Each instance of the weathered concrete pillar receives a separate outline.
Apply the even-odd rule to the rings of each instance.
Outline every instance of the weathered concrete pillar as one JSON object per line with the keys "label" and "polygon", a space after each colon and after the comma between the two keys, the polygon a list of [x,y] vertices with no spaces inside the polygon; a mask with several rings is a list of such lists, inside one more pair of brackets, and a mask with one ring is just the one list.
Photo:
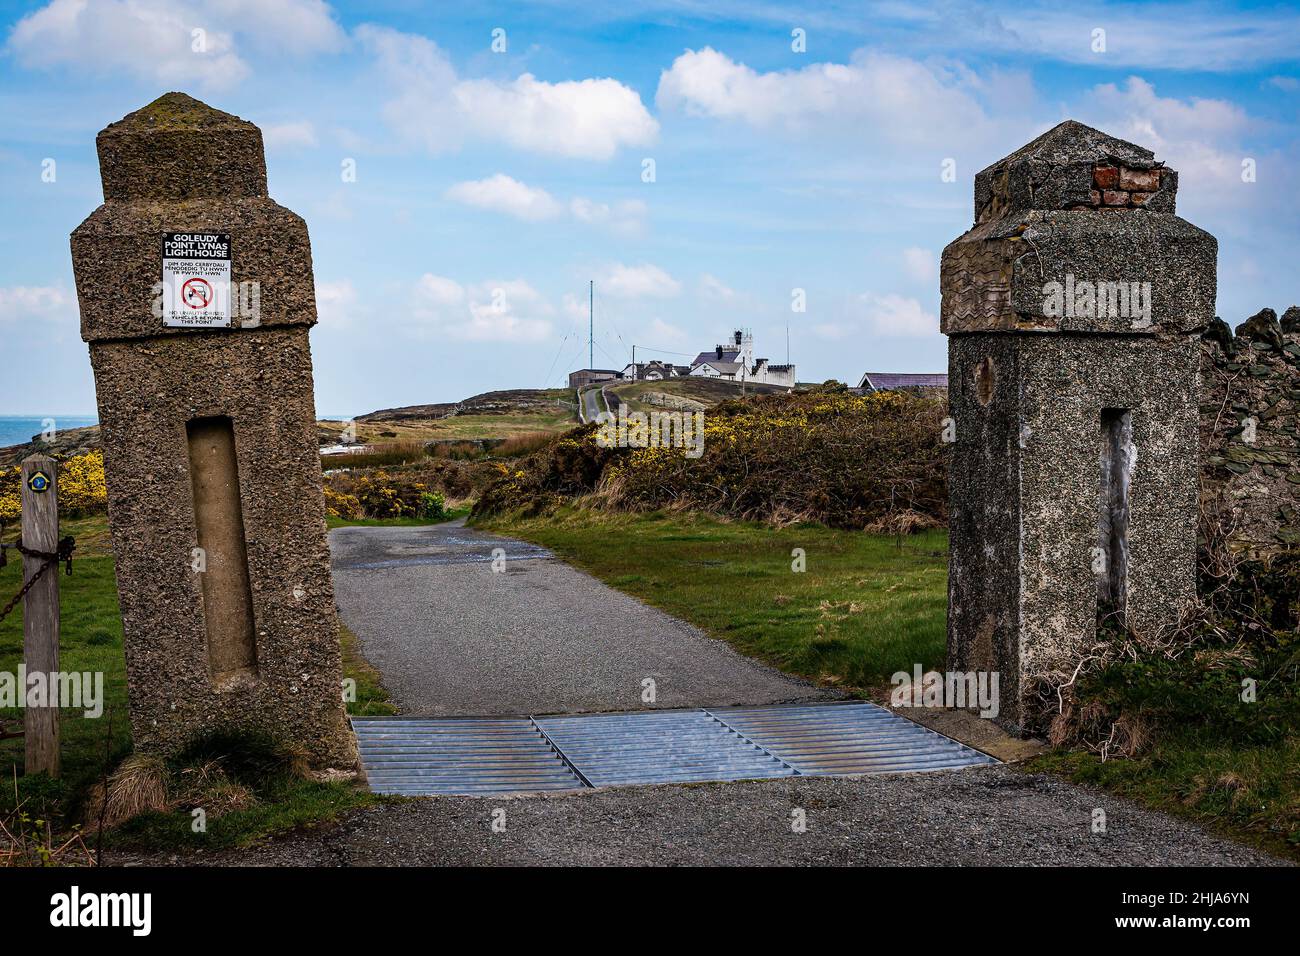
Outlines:
{"label": "weathered concrete pillar", "polygon": [[1032,717],[1028,702],[1042,676],[1072,664],[1074,654],[1095,640],[1099,614],[1111,613],[1139,632],[1172,623],[1195,595],[1199,331],[1214,318],[1217,241],[1174,214],[1177,175],[1142,148],[1069,120],[975,176],[975,226],[943,250],[941,328],[949,337],[950,399],[956,437],[952,466],[948,651],[950,669],[1000,671],[1002,720],[1016,726]]}
{"label": "weathered concrete pillar", "polygon": [[132,725],[137,749],[169,753],[210,730],[253,731],[305,748],[317,766],[354,766],[355,750],[341,697],[339,649],[323,511],[308,332],[316,319],[310,246],[305,221],[268,198],[260,129],[182,94],[170,93],[102,130],[97,139],[105,201],[71,236],[84,339],[89,343],[104,447],[110,521],[123,623]]}

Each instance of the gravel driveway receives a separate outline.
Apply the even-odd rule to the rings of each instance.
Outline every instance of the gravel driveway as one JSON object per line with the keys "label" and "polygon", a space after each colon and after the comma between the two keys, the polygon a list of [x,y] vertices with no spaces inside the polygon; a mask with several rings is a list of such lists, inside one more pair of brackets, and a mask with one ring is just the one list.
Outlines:
{"label": "gravel driveway", "polygon": [[[244,851],[181,857],[106,856],[106,864],[153,863],[284,866],[713,865],[1067,865],[1110,866],[1193,865],[1278,865],[1280,861],[1206,834],[1189,824],[1044,775],[1032,775],[1004,767],[860,778],[797,778],[737,783],[596,790],[565,796],[479,799],[442,797],[415,799],[357,812],[332,829],[293,836]],[[1092,833],[1093,808],[1106,810],[1106,833]],[[792,810],[804,810],[807,831],[793,832]],[[493,811],[504,808],[505,832],[492,831]]]}
{"label": "gravel driveway", "polygon": [[[562,562],[535,545],[467,529],[462,521],[427,527],[359,527],[335,529],[330,535],[336,601],[345,623],[358,635],[366,658],[382,673],[384,683],[406,715],[418,716],[515,715],[756,704],[829,698],[831,693],[745,658],[721,641],[613,589]],[[642,701],[645,678],[654,680],[655,702]],[[504,556],[493,571],[493,550]]]}

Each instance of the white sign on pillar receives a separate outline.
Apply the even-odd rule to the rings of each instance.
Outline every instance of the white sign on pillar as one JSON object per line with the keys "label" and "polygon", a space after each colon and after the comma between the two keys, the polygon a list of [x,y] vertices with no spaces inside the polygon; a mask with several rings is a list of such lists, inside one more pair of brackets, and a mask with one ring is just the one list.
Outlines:
{"label": "white sign on pillar", "polygon": [[162,246],[163,324],[170,327],[211,328],[232,328],[231,279],[231,244],[229,234],[203,233],[165,233]]}

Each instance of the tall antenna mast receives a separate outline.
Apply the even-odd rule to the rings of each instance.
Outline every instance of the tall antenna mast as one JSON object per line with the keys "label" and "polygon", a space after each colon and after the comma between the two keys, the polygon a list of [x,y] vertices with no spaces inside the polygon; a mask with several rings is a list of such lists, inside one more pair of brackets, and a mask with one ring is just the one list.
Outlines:
{"label": "tall antenna mast", "polygon": [[594,280],[589,280],[589,363],[588,368],[594,368],[594,354],[593,350],[594,332]]}

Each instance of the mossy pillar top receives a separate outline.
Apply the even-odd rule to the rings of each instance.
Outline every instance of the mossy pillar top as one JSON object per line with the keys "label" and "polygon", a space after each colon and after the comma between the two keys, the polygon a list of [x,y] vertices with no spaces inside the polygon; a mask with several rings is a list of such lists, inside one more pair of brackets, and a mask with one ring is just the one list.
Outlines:
{"label": "mossy pillar top", "polygon": [[96,140],[105,200],[109,202],[172,201],[212,198],[267,197],[267,175],[261,131],[256,125],[209,106],[185,94],[172,91],[102,130]]}

